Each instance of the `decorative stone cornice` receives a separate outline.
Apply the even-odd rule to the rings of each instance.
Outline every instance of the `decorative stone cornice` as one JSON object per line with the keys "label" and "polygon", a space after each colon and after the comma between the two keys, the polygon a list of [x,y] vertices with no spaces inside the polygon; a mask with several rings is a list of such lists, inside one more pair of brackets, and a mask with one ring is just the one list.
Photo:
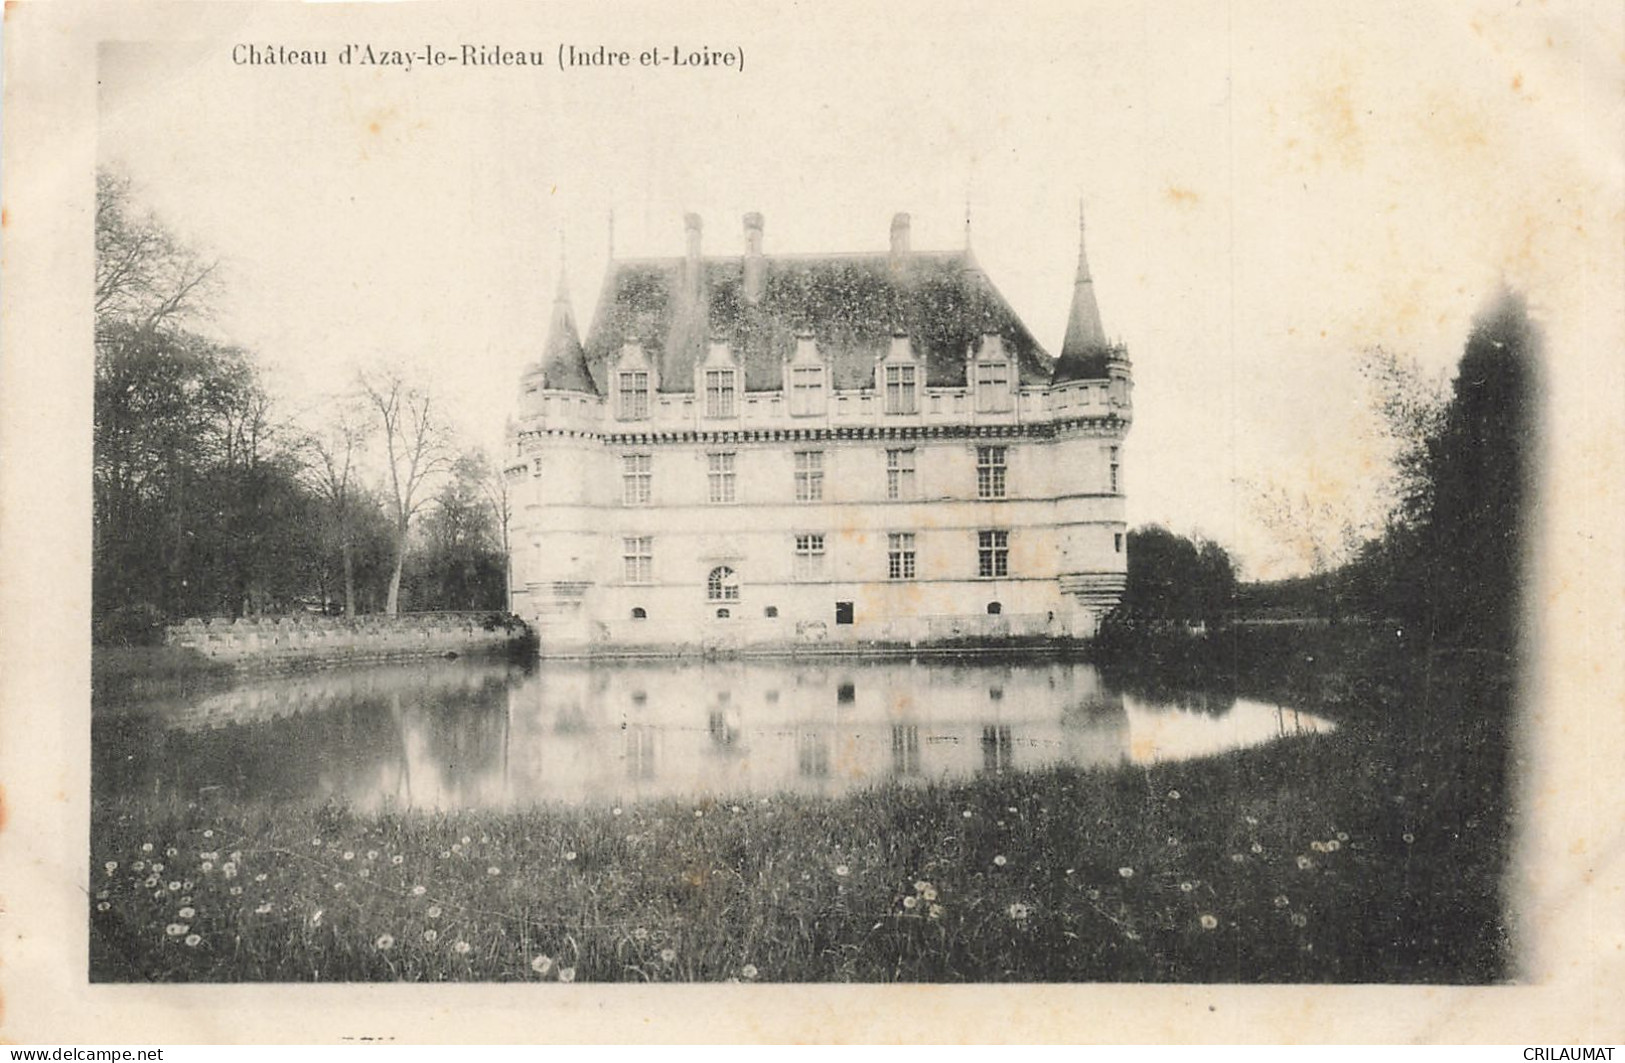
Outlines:
{"label": "decorative stone cornice", "polygon": [[596,439],[607,445],[723,444],[941,440],[968,439],[1024,439],[1042,441],[1064,436],[1088,435],[1110,436],[1126,430],[1129,421],[1114,415],[1103,417],[1077,418],[1015,424],[872,425],[706,429],[677,428],[596,432],[579,429],[548,428],[520,430],[518,439],[564,438]]}

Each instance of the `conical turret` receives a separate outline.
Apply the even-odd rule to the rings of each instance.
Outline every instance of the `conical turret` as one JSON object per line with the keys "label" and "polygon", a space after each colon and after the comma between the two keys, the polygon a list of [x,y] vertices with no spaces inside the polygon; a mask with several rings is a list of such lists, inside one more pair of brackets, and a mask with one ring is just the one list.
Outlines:
{"label": "conical turret", "polygon": [[542,388],[546,390],[560,390],[596,395],[600,394],[588,369],[586,355],[579,337],[562,265],[547,338],[542,358]]}
{"label": "conical turret", "polygon": [[1062,383],[1072,380],[1101,378],[1107,376],[1105,363],[1109,345],[1106,339],[1086,255],[1084,214],[1080,203],[1078,262],[1067,328],[1060,357],[1056,363],[1053,382]]}

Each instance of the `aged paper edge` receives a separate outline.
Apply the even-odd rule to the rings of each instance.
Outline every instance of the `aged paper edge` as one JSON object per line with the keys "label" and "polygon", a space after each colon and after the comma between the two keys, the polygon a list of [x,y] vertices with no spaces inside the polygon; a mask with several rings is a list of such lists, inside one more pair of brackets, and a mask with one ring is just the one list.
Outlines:
{"label": "aged paper edge", "polygon": [[1495,988],[1151,986],[879,987],[573,987],[567,992],[493,986],[91,986],[86,982],[85,867],[87,859],[90,327],[86,301],[96,128],[95,45],[100,39],[163,39],[197,33],[198,15],[232,19],[237,14],[177,7],[6,4],[4,341],[0,367],[0,607],[0,781],[4,786],[0,929],[0,1036],[9,1041],[300,1042],[376,1038],[406,1042],[655,1041],[1514,1042],[1593,1042],[1625,1039],[1621,798],[1621,533],[1625,378],[1618,363],[1625,271],[1620,270],[1620,38],[1575,61],[1580,76],[1596,79],[1595,108],[1555,135],[1594,137],[1596,170],[1605,193],[1584,250],[1597,253],[1576,273],[1550,369],[1552,422],[1540,511],[1539,596],[1529,622],[1542,654],[1525,682],[1531,762],[1517,862],[1519,936],[1533,943],[1521,984]]}

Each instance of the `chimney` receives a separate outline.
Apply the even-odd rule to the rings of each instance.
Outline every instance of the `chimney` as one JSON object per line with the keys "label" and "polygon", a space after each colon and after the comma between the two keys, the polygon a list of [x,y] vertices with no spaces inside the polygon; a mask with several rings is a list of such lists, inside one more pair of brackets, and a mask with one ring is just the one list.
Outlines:
{"label": "chimney", "polygon": [[910,255],[910,234],[911,222],[910,215],[904,211],[895,214],[891,222],[890,235],[890,254],[894,265]]}
{"label": "chimney", "polygon": [[702,220],[698,214],[690,212],[685,214],[686,246],[686,254],[690,263],[697,263],[701,253],[701,237],[703,225]]}
{"label": "chimney", "polygon": [[750,212],[745,215],[743,220],[745,229],[746,251],[744,266],[744,292],[746,300],[753,303],[758,301],[763,293],[765,274],[762,247],[764,222],[762,214],[758,212]]}
{"label": "chimney", "polygon": [[703,285],[703,268],[701,260],[701,252],[702,220],[698,214],[690,212],[685,214],[686,248],[686,256],[684,270],[688,297],[692,304],[698,304]]}

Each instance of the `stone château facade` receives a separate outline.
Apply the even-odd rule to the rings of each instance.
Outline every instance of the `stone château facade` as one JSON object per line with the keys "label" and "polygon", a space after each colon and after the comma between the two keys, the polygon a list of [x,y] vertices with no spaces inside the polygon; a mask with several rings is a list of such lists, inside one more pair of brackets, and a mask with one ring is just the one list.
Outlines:
{"label": "stone ch\u00e2teau facade", "polygon": [[1061,356],[1046,354],[969,252],[921,252],[911,248],[909,216],[897,214],[886,253],[765,255],[761,215],[745,216],[744,254],[703,256],[701,219],[688,215],[686,255],[612,261],[584,344],[561,277],[543,357],[526,371],[506,468],[512,503],[513,610],[536,626],[544,654],[611,649],[933,643],[1014,637],[1087,638],[1121,594],[1125,581],[1123,442],[1131,421],[1131,370],[1126,351],[1105,339],[1082,241]]}

